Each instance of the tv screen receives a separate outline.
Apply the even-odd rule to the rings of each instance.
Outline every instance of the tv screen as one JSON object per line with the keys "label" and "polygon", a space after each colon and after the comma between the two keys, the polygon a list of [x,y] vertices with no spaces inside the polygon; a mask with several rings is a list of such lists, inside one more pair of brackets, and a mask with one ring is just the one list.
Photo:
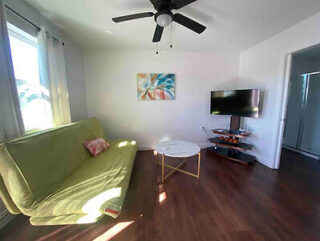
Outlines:
{"label": "tv screen", "polygon": [[244,117],[251,117],[258,118],[259,114],[260,90],[258,89],[248,89],[246,90],[234,90],[212,91],[211,94],[211,114],[220,115],[232,115]]}

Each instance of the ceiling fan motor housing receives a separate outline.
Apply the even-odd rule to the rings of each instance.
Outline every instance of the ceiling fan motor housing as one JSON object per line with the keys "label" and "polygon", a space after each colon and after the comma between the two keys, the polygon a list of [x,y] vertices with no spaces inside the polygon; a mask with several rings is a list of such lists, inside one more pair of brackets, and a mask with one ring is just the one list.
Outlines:
{"label": "ceiling fan motor housing", "polygon": [[166,27],[172,22],[173,18],[173,14],[170,10],[166,9],[161,9],[163,10],[159,10],[155,15],[155,19],[156,23],[162,27]]}

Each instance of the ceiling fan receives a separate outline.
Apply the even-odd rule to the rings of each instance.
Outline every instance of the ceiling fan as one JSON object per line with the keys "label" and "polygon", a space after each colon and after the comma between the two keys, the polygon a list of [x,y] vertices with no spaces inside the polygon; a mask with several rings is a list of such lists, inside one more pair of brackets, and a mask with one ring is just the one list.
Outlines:
{"label": "ceiling fan", "polygon": [[173,14],[171,10],[178,10],[198,0],[150,0],[154,7],[157,12],[155,14],[152,12],[148,12],[129,15],[113,18],[111,19],[116,23],[143,18],[152,17],[154,16],[155,20],[157,24],[153,38],[153,42],[160,42],[162,36],[163,30],[165,27],[169,26],[172,21],[176,22],[182,25],[199,34],[203,32],[206,28],[206,27],[191,19],[179,13]]}

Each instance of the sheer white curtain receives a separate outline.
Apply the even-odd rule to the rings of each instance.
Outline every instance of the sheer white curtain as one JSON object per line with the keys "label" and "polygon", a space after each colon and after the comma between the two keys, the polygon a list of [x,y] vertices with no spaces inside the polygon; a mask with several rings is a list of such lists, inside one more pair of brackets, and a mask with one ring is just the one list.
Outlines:
{"label": "sheer white curtain", "polygon": [[8,33],[5,12],[2,0],[0,0],[0,66],[0,143],[2,139],[3,140],[8,139],[19,136],[24,134],[24,128],[22,116],[20,108],[19,99],[14,74],[10,50],[9,38]]}
{"label": "sheer white curtain", "polygon": [[50,93],[50,98],[52,110],[52,114],[54,126],[57,126],[70,123],[71,119],[69,97],[67,86],[67,82],[65,64],[64,47],[62,43],[48,35],[46,30],[43,26],[38,35],[39,63],[40,74],[40,78],[42,85],[46,87]]}
{"label": "sheer white curtain", "polygon": [[[24,134],[24,127],[22,117],[15,80],[11,56],[8,32],[7,28],[5,12],[2,0],[0,0],[0,142],[4,140],[16,137]],[[0,227],[4,225],[5,220],[8,220],[8,213],[0,198]]]}

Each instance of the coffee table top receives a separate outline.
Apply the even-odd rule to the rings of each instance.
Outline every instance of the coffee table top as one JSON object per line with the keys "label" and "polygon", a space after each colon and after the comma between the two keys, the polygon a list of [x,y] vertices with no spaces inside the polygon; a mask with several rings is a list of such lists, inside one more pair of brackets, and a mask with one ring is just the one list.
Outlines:
{"label": "coffee table top", "polygon": [[155,147],[155,151],[160,154],[171,157],[176,157],[180,158],[189,157],[193,156],[199,153],[200,151],[201,150],[199,146],[193,143],[184,141],[165,141],[167,142],[162,142],[158,143]]}

